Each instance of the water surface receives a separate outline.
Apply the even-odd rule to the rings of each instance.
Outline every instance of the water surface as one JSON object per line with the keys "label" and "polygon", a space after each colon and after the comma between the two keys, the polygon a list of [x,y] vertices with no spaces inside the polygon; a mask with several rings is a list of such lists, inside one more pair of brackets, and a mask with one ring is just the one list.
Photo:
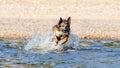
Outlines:
{"label": "water surface", "polygon": [[[120,43],[119,41],[109,40],[93,40],[81,39],[81,49],[79,50],[70,49],[62,53],[54,52],[55,51],[50,51],[46,53],[38,53],[40,52],[36,50],[36,51],[31,50],[29,51],[24,50],[24,45],[26,45],[27,41],[28,40],[23,39],[21,39],[23,40],[18,42],[15,41],[16,39],[2,39],[0,41],[0,68],[43,68],[41,67],[46,68],[120,68]],[[22,40],[20,39],[17,39],[18,40]]]}

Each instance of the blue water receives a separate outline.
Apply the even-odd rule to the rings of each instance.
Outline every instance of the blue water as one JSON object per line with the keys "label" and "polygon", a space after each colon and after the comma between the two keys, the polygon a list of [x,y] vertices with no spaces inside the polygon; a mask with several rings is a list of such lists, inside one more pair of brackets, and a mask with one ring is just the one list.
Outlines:
{"label": "blue water", "polygon": [[[120,68],[120,50],[119,45],[120,47],[120,42],[112,40],[113,41],[105,40],[93,40],[81,39],[81,46],[80,50],[73,49],[69,49],[63,52],[48,51],[47,53],[40,53],[39,50],[27,50],[29,51],[24,50],[24,45],[26,45],[27,41],[28,40],[25,40],[21,42],[9,41],[5,39],[0,41],[0,68],[41,68],[39,67],[48,68]],[[13,39],[8,39],[11,40]],[[109,45],[106,45],[107,44]]]}

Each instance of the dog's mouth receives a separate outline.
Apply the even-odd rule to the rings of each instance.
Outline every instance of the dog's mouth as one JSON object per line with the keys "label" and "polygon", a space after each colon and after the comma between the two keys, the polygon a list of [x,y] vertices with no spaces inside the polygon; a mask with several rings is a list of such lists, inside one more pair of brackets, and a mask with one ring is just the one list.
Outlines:
{"label": "dog's mouth", "polygon": [[62,30],[62,32],[68,32],[68,30]]}

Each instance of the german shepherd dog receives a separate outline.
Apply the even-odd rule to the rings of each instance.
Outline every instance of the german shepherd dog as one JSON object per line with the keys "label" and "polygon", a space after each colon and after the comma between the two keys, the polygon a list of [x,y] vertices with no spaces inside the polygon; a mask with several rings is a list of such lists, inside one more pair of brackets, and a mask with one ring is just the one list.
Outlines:
{"label": "german shepherd dog", "polygon": [[60,16],[60,19],[58,23],[59,24],[54,25],[52,29],[55,35],[54,40],[54,41],[57,45],[59,43],[61,45],[65,44],[68,40],[70,33],[70,29],[71,17],[70,17],[66,20],[67,19],[62,19]]}

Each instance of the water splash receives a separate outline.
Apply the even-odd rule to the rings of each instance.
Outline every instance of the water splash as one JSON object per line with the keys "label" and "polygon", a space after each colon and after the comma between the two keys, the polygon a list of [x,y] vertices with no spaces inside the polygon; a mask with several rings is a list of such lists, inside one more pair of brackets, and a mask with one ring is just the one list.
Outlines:
{"label": "water splash", "polygon": [[[1,40],[0,43],[0,68],[6,68],[6,64],[8,68],[38,68],[46,68],[46,66],[50,66],[47,68],[71,68],[69,67],[76,68],[120,68],[119,63],[120,65],[120,46],[118,49],[118,47],[120,43],[119,41],[100,40],[99,41],[97,40],[84,39],[80,39],[80,46],[81,44],[80,50],[75,50],[77,51],[71,50],[69,47],[70,50],[68,50],[61,54],[51,51],[48,52],[46,51],[48,53],[44,53],[43,50],[36,50],[36,51],[28,49],[30,51],[24,51],[22,45],[26,44],[26,43],[10,42],[6,40]],[[71,34],[70,37],[70,39],[72,42],[74,38],[75,41],[75,38],[78,39],[76,35]],[[108,44],[109,45],[108,43],[111,43],[109,44],[116,47],[109,47]],[[39,37],[43,37],[44,36],[38,35]],[[46,36],[50,35],[49,31],[48,33],[47,31],[48,35]],[[104,46],[105,42],[106,44],[107,42],[107,47],[106,45]],[[34,45],[30,48],[32,49],[34,46]],[[90,46],[87,46],[85,44],[87,44]],[[67,43],[65,45],[69,43],[67,41]],[[79,44],[78,47],[76,48],[79,48]],[[74,42],[77,43],[77,42],[78,41]],[[75,43],[70,43],[73,44]],[[77,46],[76,43],[75,45]],[[86,46],[82,46],[84,45],[85,45]],[[32,38],[31,40],[33,40]],[[38,40],[37,38],[36,40]],[[26,40],[24,41],[26,42]],[[40,46],[39,48],[41,48]],[[47,49],[43,49],[45,50]],[[42,51],[42,55],[41,53]],[[36,47],[37,49],[37,46]],[[8,66],[9,64],[9,67]]]}
{"label": "water splash", "polygon": [[64,43],[66,44],[60,45],[61,44],[55,45],[55,44],[53,40],[54,36],[53,32],[52,31],[48,31],[48,32],[42,35],[37,35],[31,39],[25,47],[25,50],[34,50],[47,51],[61,50],[64,50],[70,48],[75,49],[79,49],[80,44],[80,40],[78,36],[73,34],[70,34],[68,41],[69,42]]}

